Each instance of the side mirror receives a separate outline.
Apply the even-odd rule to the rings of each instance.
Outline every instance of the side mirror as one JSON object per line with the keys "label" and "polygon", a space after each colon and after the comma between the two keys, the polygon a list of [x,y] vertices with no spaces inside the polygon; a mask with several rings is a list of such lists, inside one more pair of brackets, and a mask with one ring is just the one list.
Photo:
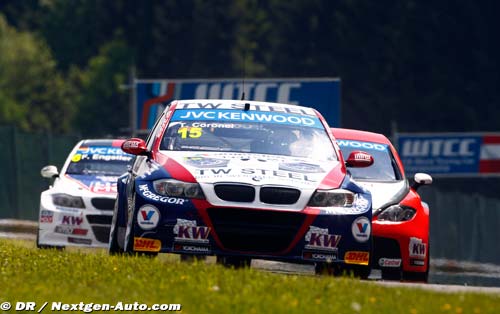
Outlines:
{"label": "side mirror", "polygon": [[41,176],[45,178],[53,178],[59,176],[58,170],[56,166],[51,165],[47,165],[41,169]]}
{"label": "side mirror", "polygon": [[412,187],[415,191],[416,190],[421,186],[424,185],[428,185],[432,184],[433,180],[431,176],[429,174],[423,173],[416,173],[414,176],[414,184],[413,182]]}
{"label": "side mirror", "polygon": [[351,152],[346,162],[346,166],[349,167],[358,167],[356,168],[368,167],[372,165],[374,161],[373,157],[369,154],[363,151],[354,151],[352,152]]}
{"label": "side mirror", "polygon": [[121,146],[121,149],[125,152],[129,154],[136,155],[143,155],[150,156],[150,152],[147,149],[146,144],[144,140],[139,138],[132,138],[123,142]]}

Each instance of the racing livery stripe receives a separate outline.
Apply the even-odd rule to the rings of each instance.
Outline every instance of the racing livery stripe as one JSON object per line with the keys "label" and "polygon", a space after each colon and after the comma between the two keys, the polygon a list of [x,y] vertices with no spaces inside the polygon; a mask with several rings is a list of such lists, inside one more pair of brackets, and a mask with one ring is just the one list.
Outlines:
{"label": "racing livery stripe", "polygon": [[338,188],[342,183],[346,174],[345,169],[342,164],[343,163],[338,163],[325,177],[322,181],[318,187],[318,189],[326,189],[326,188],[330,189],[333,187]]}
{"label": "racing livery stripe", "polygon": [[171,174],[172,178],[181,181],[186,182],[197,183],[195,177],[183,166],[172,158],[169,158],[161,154],[158,154],[158,160],[163,167],[167,172]]}
{"label": "racing livery stripe", "polygon": [[111,144],[112,147],[121,147],[122,143],[126,140],[113,140]]}

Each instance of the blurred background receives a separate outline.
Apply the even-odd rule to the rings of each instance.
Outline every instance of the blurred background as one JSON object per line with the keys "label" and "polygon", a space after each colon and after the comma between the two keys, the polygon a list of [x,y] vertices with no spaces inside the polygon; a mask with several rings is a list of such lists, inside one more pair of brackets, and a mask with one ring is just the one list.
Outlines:
{"label": "blurred background", "polygon": [[[361,129],[393,136],[397,133],[474,132],[500,132],[500,1],[443,1],[271,0],[181,0],[177,1],[87,0],[0,0],[0,172],[0,218],[15,218],[37,220],[39,195],[50,184],[39,176],[39,169],[48,163],[61,167],[72,146],[81,138],[130,135],[130,108],[133,78],[143,79],[333,77],[341,79],[340,127]],[[479,174],[470,176],[435,176],[434,184],[419,191],[431,208],[431,256],[500,264],[500,181],[495,174]]]}

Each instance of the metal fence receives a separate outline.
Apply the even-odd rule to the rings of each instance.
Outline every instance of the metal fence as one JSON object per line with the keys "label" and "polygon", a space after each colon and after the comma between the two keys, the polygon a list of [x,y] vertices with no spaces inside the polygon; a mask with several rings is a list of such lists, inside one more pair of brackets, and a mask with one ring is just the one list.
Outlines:
{"label": "metal fence", "polygon": [[53,164],[61,168],[68,154],[79,138],[75,136],[64,136],[48,134],[30,134],[22,132],[11,126],[0,126],[0,218],[11,218],[37,220],[39,205],[40,193],[47,188],[51,182],[40,176],[40,169],[46,165]]}
{"label": "metal fence", "polygon": [[453,260],[500,264],[500,200],[495,198],[487,197],[477,192],[467,193],[460,191],[443,191],[438,188],[436,183],[436,186],[419,190],[423,200],[430,205],[430,250],[432,258],[444,258]]}

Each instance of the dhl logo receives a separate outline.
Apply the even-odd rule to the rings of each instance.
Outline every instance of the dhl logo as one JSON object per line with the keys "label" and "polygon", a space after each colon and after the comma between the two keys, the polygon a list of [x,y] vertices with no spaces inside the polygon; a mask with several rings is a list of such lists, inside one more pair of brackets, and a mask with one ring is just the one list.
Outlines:
{"label": "dhl logo", "polygon": [[139,251],[155,252],[159,252],[161,248],[161,241],[156,239],[140,238],[134,237],[134,250]]}
{"label": "dhl logo", "polygon": [[367,265],[369,264],[369,252],[359,251],[349,251],[345,253],[344,260],[346,264],[350,264]]}

